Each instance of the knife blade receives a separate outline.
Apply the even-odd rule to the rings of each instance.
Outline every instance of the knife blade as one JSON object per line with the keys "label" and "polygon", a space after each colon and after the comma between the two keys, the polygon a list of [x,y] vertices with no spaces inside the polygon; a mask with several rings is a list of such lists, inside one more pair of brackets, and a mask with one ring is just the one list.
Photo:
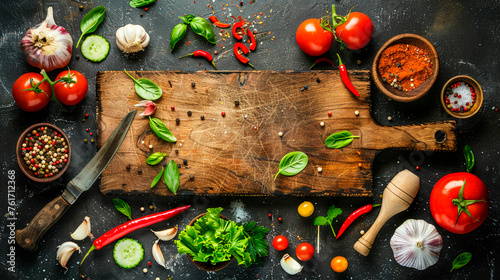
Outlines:
{"label": "knife blade", "polygon": [[84,167],[80,173],[67,184],[66,188],[61,195],[57,197],[42,208],[34,217],[26,228],[16,230],[16,234],[15,238],[18,245],[27,250],[32,251],[37,249],[40,239],[49,228],[58,220],[83,192],[89,189],[94,183],[111,160],[119,148],[129,129],[137,111],[131,111],[122,120],[89,163]]}

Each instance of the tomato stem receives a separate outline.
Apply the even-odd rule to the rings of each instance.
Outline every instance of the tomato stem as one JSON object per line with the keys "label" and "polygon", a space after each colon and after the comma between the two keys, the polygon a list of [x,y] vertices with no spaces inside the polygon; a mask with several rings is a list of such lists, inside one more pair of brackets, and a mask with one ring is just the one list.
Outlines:
{"label": "tomato stem", "polygon": [[66,109],[60,101],[56,98],[54,90],[54,85],[63,80],[61,79],[57,80],[53,82],[54,81],[51,81],[46,72],[43,68],[40,73],[44,78],[43,80],[38,83],[36,87],[37,87],[42,83],[46,81],[48,82],[51,88],[51,100],[54,100],[62,109],[66,110]]}
{"label": "tomato stem", "polygon": [[468,209],[468,206],[479,202],[483,202],[486,200],[465,200],[464,197],[464,190],[466,182],[466,180],[464,180],[464,182],[459,192],[458,197],[458,198],[452,200],[452,202],[456,207],[457,205],[458,213],[457,219],[454,226],[454,228],[457,224],[460,216],[462,212],[464,212],[472,218],[477,221],[479,221],[478,219],[472,216]]}

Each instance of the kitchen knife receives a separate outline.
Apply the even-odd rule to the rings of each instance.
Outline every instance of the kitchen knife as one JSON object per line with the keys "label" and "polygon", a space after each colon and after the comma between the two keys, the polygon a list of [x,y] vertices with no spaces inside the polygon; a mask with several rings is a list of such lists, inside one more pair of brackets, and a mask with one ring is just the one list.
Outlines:
{"label": "kitchen knife", "polygon": [[26,228],[16,230],[15,238],[18,245],[27,250],[32,251],[37,249],[40,239],[49,228],[58,220],[83,192],[89,189],[97,179],[116,153],[127,133],[137,111],[133,111],[128,113],[106,141],[97,153],[78,175],[68,183],[64,192],[46,205],[37,213]]}

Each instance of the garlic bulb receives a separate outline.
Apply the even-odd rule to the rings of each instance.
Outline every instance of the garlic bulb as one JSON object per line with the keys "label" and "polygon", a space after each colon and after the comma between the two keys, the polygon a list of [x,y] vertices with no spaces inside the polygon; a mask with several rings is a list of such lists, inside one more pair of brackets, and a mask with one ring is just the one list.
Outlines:
{"label": "garlic bulb", "polygon": [[91,233],[91,228],[90,219],[88,216],[84,218],[84,220],[75,231],[75,232],[72,233],[71,236],[74,240],[82,240],[86,238],[88,236],[92,239],[94,238],[92,234]]}
{"label": "garlic bulb", "polygon": [[397,228],[393,236],[390,241],[390,244],[394,254],[395,260],[402,266],[414,268],[419,270],[423,270],[430,266],[434,265],[438,261],[441,250],[443,246],[443,241],[441,235],[439,234],[434,226],[422,220],[407,219],[401,226]]}
{"label": "garlic bulb", "polygon": [[40,24],[28,30],[26,34],[21,41],[21,47],[28,63],[32,66],[43,69],[48,72],[58,68],[62,68],[69,64],[72,54],[72,47],[73,41],[71,36],[64,27],[56,25],[54,20],[52,7],[49,6],[46,19]]}
{"label": "garlic bulb", "polygon": [[175,227],[161,231],[155,231],[151,230],[159,239],[163,241],[167,241],[173,239],[176,235],[178,230],[178,226],[175,226]]}
{"label": "garlic bulb", "polygon": [[154,242],[152,249],[152,253],[154,258],[157,263],[165,268],[166,268],[166,265],[165,260],[158,243],[159,241],[159,239]]}
{"label": "garlic bulb", "polygon": [[56,258],[59,262],[61,266],[67,270],[67,263],[73,252],[78,251],[80,254],[81,252],[80,248],[76,243],[72,242],[65,242],[59,246],[56,254]]}
{"label": "garlic bulb", "polygon": [[143,27],[139,25],[128,24],[123,27],[119,28],[116,33],[116,43],[119,49],[126,53],[135,53],[144,50],[144,48],[148,46],[150,40],[149,36]]}

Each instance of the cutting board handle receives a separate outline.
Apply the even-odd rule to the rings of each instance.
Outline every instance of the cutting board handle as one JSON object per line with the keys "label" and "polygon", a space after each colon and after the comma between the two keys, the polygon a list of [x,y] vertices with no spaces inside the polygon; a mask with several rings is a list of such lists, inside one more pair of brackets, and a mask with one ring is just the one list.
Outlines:
{"label": "cutting board handle", "polygon": [[16,230],[15,238],[18,245],[25,249],[29,251],[34,251],[37,249],[39,242],[41,238],[44,234],[66,211],[71,205],[63,199],[62,196],[58,196],[42,208],[34,217],[26,228]]}

